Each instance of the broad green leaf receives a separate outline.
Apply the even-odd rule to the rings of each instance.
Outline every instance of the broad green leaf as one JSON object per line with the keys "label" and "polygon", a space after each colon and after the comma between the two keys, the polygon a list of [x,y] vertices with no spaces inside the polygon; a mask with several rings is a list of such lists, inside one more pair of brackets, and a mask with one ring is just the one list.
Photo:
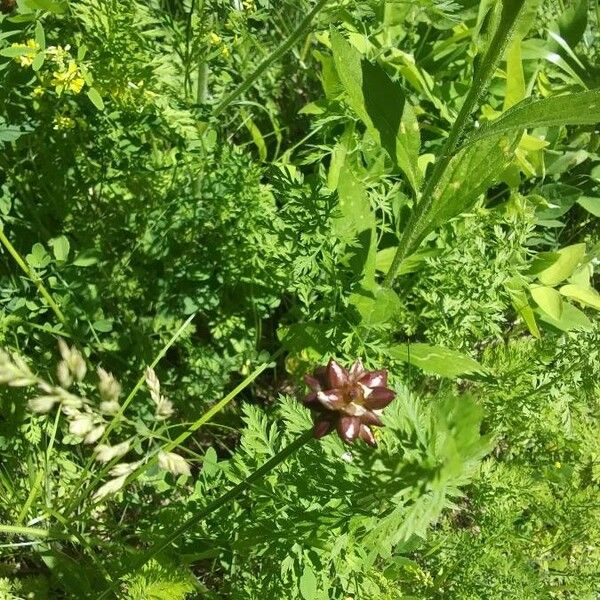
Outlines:
{"label": "broad green leaf", "polygon": [[12,46],[5,48],[0,49],[0,56],[3,56],[12,58],[20,56],[24,56],[33,54],[32,49],[27,46],[23,45],[15,45],[17,46]]}
{"label": "broad green leaf", "polygon": [[600,310],[600,295],[593,287],[586,287],[574,284],[568,284],[560,287],[560,293],[565,296],[591,307]]}
{"label": "broad green leaf", "polygon": [[110,319],[99,319],[93,323],[93,328],[97,331],[105,333],[112,331],[113,327],[113,321]]}
{"label": "broad green leaf", "polygon": [[350,295],[349,301],[357,310],[361,317],[361,324],[368,326],[373,326],[380,325],[389,321],[401,311],[402,304],[397,294],[391,289],[380,286],[376,286],[373,290],[364,290],[360,293],[354,293]]}
{"label": "broad green leaf", "polygon": [[535,317],[534,311],[529,303],[526,293],[522,288],[517,288],[513,289],[509,287],[509,292],[513,306],[518,314],[523,320],[523,321],[532,335],[537,338],[540,338],[541,336]]}
{"label": "broad green leaf", "polygon": [[554,288],[536,285],[532,285],[530,288],[530,292],[534,300],[540,309],[556,320],[560,320],[562,313],[562,300],[561,296]]}
{"label": "broad green leaf", "polygon": [[583,36],[587,26],[588,12],[588,0],[574,0],[566,10],[564,10],[558,19],[558,26],[560,35],[571,47],[575,47]]}
{"label": "broad green leaf", "polygon": [[557,252],[543,252],[537,254],[534,258],[530,265],[529,269],[527,271],[527,275],[534,275],[539,273],[547,269],[551,266],[560,258],[560,254]]}
{"label": "broad green leaf", "polygon": [[68,257],[70,249],[70,244],[68,240],[65,236],[60,236],[60,237],[53,239],[48,242],[51,247],[52,247],[54,255],[57,261],[62,262],[66,261]]}
{"label": "broad green leaf", "polygon": [[536,217],[540,220],[548,220],[555,219],[565,214],[578,200],[581,196],[581,191],[576,187],[560,183],[553,183],[541,186],[538,190],[538,194],[544,198],[549,206],[543,207],[536,211]]}
{"label": "broad green leaf", "polygon": [[10,125],[3,123],[0,119],[0,142],[12,142],[29,133],[30,133],[31,129],[29,126],[25,125],[17,126],[19,125]]}
{"label": "broad green leaf", "polygon": [[45,35],[44,29],[42,23],[38,20],[35,27],[35,40],[41,50],[44,50],[46,46]]}
{"label": "broad green leaf", "polygon": [[43,52],[39,52],[35,57],[32,63],[32,70],[36,72],[40,70],[45,60],[45,53]]}
{"label": "broad green leaf", "polygon": [[600,197],[581,196],[577,201],[582,207],[586,210],[593,215],[600,218]]}
{"label": "broad green leaf", "polygon": [[511,137],[489,138],[462,150],[452,159],[441,180],[434,196],[434,200],[430,210],[423,218],[418,226],[415,237],[421,240],[436,227],[445,223],[450,219],[472,208],[479,196],[487,190],[495,182],[512,159],[521,134],[517,134]]}
{"label": "broad green leaf", "polygon": [[86,94],[90,100],[98,110],[103,110],[105,105],[101,96],[97,89],[92,86],[86,93]]}
{"label": "broad green leaf", "polygon": [[299,583],[299,589],[304,600],[315,600],[317,596],[317,579],[313,571],[309,565],[306,565],[300,578]]}
{"label": "broad green leaf", "polygon": [[334,60],[332,56],[328,54],[324,54],[320,52],[315,52],[315,56],[321,63],[321,80],[325,94],[327,99],[334,99],[344,92],[344,88],[336,69]]}
{"label": "broad green leaf", "polygon": [[474,359],[459,352],[445,348],[424,343],[415,343],[413,344],[404,344],[385,349],[384,353],[394,359],[412,364],[423,370],[424,372],[444,377],[453,378],[469,374],[485,372],[485,368]]}
{"label": "broad green leaf", "polygon": [[46,250],[43,245],[39,243],[35,243],[32,248],[31,253],[26,255],[26,260],[29,265],[34,268],[43,268],[47,266],[51,261],[51,257],[47,254]]}
{"label": "broad green leaf", "polygon": [[338,238],[349,246],[350,260],[350,265],[353,271],[358,275],[362,274],[363,286],[369,288],[374,285],[375,273],[376,240],[375,219],[366,191],[347,164],[345,164],[340,173],[338,187],[339,205],[338,203],[339,216],[333,220],[333,232]]}
{"label": "broad green leaf", "polygon": [[469,146],[480,140],[491,137],[495,137],[499,134],[522,129],[549,126],[572,125],[588,125],[600,122],[600,89],[555,96],[539,100],[524,100],[507,111],[500,117],[471,135],[466,141],[464,146]]}
{"label": "broad green leaf", "polygon": [[418,123],[412,109],[405,101],[405,97],[400,84],[392,81],[382,67],[365,59],[358,50],[348,43],[340,33],[333,31],[331,35],[331,43],[336,69],[345,91],[346,101],[363,122],[372,135],[387,152],[392,160],[406,175],[413,189],[417,190],[422,177],[417,162],[420,143]]}
{"label": "broad green leaf", "polygon": [[549,267],[541,271],[538,275],[538,280],[543,284],[547,286],[554,286],[560,283],[572,275],[585,255],[586,247],[585,243],[580,243],[560,249],[557,253],[559,255],[556,261]]}
{"label": "broad green leaf", "polygon": [[354,123],[347,125],[342,135],[334,147],[332,152],[329,170],[327,180],[327,187],[332,190],[336,190],[338,185],[340,173],[346,161],[346,157],[348,153],[354,132]]}
{"label": "broad green leaf", "polygon": [[521,101],[526,97],[526,89],[521,52],[521,38],[515,37],[507,49],[506,58],[507,63],[506,74],[506,89],[504,101],[504,111]]}
{"label": "broad green leaf", "polygon": [[[577,268],[575,272],[568,279],[569,283],[574,284],[578,286],[586,288],[590,287],[590,282],[594,272],[593,264],[590,262],[586,262]],[[590,261],[591,261],[591,257],[587,257]]]}
{"label": "broad green leaf", "polygon": [[88,267],[93,265],[97,263],[99,259],[97,253],[92,250],[88,250],[80,253],[79,254],[72,263],[75,266],[84,267]]}
{"label": "broad green leaf", "polygon": [[247,110],[241,108],[241,115],[246,128],[250,134],[259,154],[259,159],[264,162],[267,158],[267,147],[263,135]]}
{"label": "broad green leaf", "polygon": [[43,10],[57,14],[62,14],[66,12],[68,4],[66,0],[24,0],[24,4],[28,6],[33,9]]}
{"label": "broad green leaf", "polygon": [[303,353],[314,360],[317,360],[332,350],[330,341],[328,335],[328,331],[331,327],[330,325],[309,323],[296,323],[289,326],[280,326],[277,331],[278,338],[284,346],[292,354],[299,354]]}
{"label": "broad green leaf", "polygon": [[593,328],[593,324],[585,314],[574,306],[567,302],[564,301],[561,319],[559,320],[554,319],[545,313],[540,314],[541,320],[561,331],[569,331],[578,330],[589,331]]}

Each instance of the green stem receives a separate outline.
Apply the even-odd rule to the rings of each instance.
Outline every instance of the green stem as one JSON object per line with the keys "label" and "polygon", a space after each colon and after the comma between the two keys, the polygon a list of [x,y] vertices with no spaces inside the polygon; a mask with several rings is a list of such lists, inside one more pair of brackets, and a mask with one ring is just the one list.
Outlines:
{"label": "green stem", "polygon": [[213,111],[212,116],[217,117],[237,98],[249,89],[258,78],[275,62],[285,55],[294,45],[308,30],[313,19],[330,0],[319,0],[313,8],[304,18],[290,36],[263,61],[258,66],[255,71],[251,74],[234,90],[229,94],[217,105]]}
{"label": "green stem", "polygon": [[6,236],[1,226],[0,227],[0,241],[21,269],[26,275],[36,286],[41,295],[42,295],[61,323],[66,324],[66,319],[60,308],[46,288],[37,274],[29,268],[23,259]]}
{"label": "green stem", "polygon": [[456,119],[443,146],[439,157],[424,189],[420,200],[416,205],[403,232],[395,256],[384,281],[384,286],[391,287],[403,260],[413,252],[423,240],[426,222],[435,197],[436,190],[460,142],[472,114],[477,107],[481,96],[485,93],[512,34],[525,0],[504,0],[500,22],[481,64],[480,68],[474,76],[473,82]]}
{"label": "green stem", "polygon": [[[145,369],[144,371],[120,408],[107,427],[103,435],[97,444],[105,443],[111,433],[121,420],[125,411],[145,382],[146,378]],[[70,515],[71,511],[82,502],[87,492],[91,489],[91,485],[87,486],[83,496],[79,497],[77,495],[81,488],[87,481],[88,475],[94,462],[94,458],[90,457],[84,466],[83,471],[74,489],[71,493],[71,501],[62,513],[66,516]],[[153,369],[160,362],[170,348],[184,332],[192,321],[196,314],[195,312],[183,323],[157,355],[149,366]],[[97,478],[99,481],[100,477],[98,474]]]}
{"label": "green stem", "polygon": [[[146,462],[128,476],[125,485],[128,485],[134,481],[148,469],[157,462],[157,456],[160,451],[171,451],[179,446],[203,425],[211,419],[236,397],[239,393],[249,385],[284,351],[280,348],[264,363],[257,368],[230,392],[208,410],[175,439],[158,448]],[[114,459],[105,466],[100,472],[95,474],[91,481],[87,481],[86,488],[80,496],[74,498],[64,511],[65,516],[71,513],[74,507],[81,505],[89,493],[93,490],[95,486],[120,459]],[[86,479],[83,475],[76,487],[75,494],[79,491]],[[85,475],[94,459],[90,459],[84,470]]]}
{"label": "green stem", "polygon": [[46,538],[50,536],[50,531],[46,529],[42,528],[21,526],[17,526],[7,525],[0,524],[0,533],[11,535],[17,535],[36,538]]}
{"label": "green stem", "polygon": [[152,546],[135,566],[129,569],[113,582],[111,586],[98,595],[97,600],[107,597],[119,584],[119,579],[132,570],[138,570],[189,530],[212,514],[250,489],[253,484],[258,481],[284,461],[291,455],[311,440],[314,439],[312,429],[306,431],[255,471],[232,488],[211,502],[193,515],[166,537]]}

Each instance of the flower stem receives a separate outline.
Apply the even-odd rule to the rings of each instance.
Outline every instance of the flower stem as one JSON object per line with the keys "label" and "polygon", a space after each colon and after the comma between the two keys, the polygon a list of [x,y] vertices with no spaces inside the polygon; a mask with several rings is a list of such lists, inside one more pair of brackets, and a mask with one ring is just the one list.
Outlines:
{"label": "flower stem", "polygon": [[481,96],[485,93],[512,34],[525,0],[504,0],[500,22],[485,54],[479,69],[475,74],[471,87],[443,146],[439,157],[424,189],[421,198],[416,205],[403,232],[395,256],[384,281],[384,286],[391,287],[403,260],[415,251],[423,239],[426,224],[435,196],[435,192],[459,144],[471,115],[477,107]]}
{"label": "flower stem", "polygon": [[307,443],[314,438],[312,428],[303,433],[239,483],[194,514],[175,530],[150,548],[136,565],[120,575],[111,585],[98,596],[97,600],[105,598],[119,585],[119,579],[131,571],[139,569],[201,521],[250,489],[253,484],[262,478]]}

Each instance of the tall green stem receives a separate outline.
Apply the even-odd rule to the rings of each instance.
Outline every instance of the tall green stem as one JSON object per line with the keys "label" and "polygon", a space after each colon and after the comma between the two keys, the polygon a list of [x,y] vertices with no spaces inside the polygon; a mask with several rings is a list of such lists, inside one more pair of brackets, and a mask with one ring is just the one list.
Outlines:
{"label": "tall green stem", "polygon": [[471,115],[477,107],[480,99],[486,90],[511,37],[525,0],[504,0],[500,22],[481,63],[479,70],[475,74],[471,87],[443,146],[439,157],[423,191],[421,198],[416,205],[402,234],[398,248],[384,282],[384,286],[391,287],[402,261],[414,251],[422,241],[428,214],[433,204],[436,190],[455,152],[468,124]]}
{"label": "tall green stem", "polygon": [[330,0],[319,0],[313,8],[302,20],[298,26],[289,37],[264,60],[258,66],[255,71],[251,74],[235,89],[229,94],[217,105],[213,111],[212,116],[217,117],[237,98],[250,88],[257,79],[275,62],[285,55],[294,45],[308,30],[313,19]]}
{"label": "tall green stem", "polygon": [[[250,489],[252,485],[270,472],[313,438],[313,433],[311,429],[306,431],[255,471],[232,488],[211,502],[202,509],[194,514],[175,530],[153,546],[144,554],[139,563],[119,577],[122,577],[132,570],[138,570],[149,561],[173,543],[185,533],[210,515],[238,497],[246,491]],[[98,596],[97,600],[107,597],[119,584],[119,579],[116,579],[113,584]]]}
{"label": "tall green stem", "polygon": [[61,323],[66,324],[66,319],[60,308],[48,290],[46,289],[38,275],[28,267],[26,263],[7,237],[4,232],[0,224],[0,241],[21,269],[26,275],[36,286],[41,295],[42,295]]}

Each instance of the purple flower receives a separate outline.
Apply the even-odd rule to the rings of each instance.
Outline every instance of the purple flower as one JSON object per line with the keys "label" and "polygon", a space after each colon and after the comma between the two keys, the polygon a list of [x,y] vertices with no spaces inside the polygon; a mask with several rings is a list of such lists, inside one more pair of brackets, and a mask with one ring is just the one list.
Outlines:
{"label": "purple flower", "polygon": [[356,360],[348,371],[331,358],[326,367],[320,366],[311,374],[305,375],[305,382],[311,390],[304,399],[304,404],[314,412],[314,434],[316,438],[322,437],[335,429],[345,442],[352,443],[358,436],[370,446],[377,446],[371,427],[383,425],[377,413],[391,402],[396,393],[387,387],[387,370],[366,371],[360,360]]}

